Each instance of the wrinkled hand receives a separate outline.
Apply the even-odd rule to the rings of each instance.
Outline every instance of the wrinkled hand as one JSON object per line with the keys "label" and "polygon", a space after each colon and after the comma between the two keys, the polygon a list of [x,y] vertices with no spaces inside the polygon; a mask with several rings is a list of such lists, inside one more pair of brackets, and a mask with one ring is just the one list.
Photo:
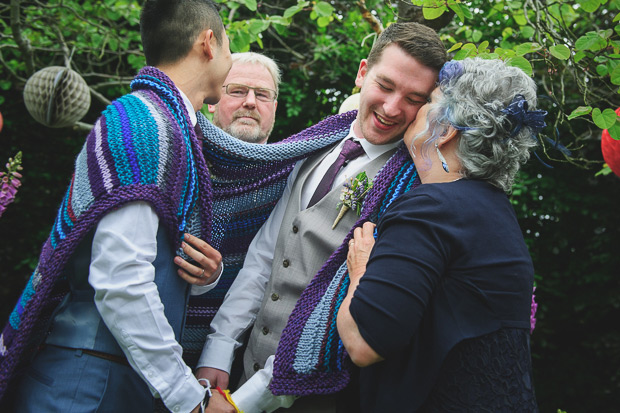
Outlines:
{"label": "wrinkled hand", "polygon": [[212,397],[210,397],[208,405],[206,409],[205,408],[205,413],[210,412],[235,413],[236,409],[217,391],[212,391]]}
{"label": "wrinkled hand", "polygon": [[195,374],[196,378],[199,379],[203,378],[207,379],[213,388],[218,387],[218,386],[222,389],[228,389],[229,381],[229,373],[215,368],[206,367],[202,367],[197,370]]}
{"label": "wrinkled hand", "polygon": [[174,260],[175,264],[180,267],[177,272],[180,277],[190,284],[202,286],[210,284],[216,280],[221,268],[221,254],[204,241],[190,234],[184,234],[184,242],[182,242],[182,250],[194,261],[191,263],[178,256]]}
{"label": "wrinkled hand", "polygon": [[366,270],[366,267],[370,254],[375,243],[375,240],[373,235],[375,224],[371,222],[365,222],[362,227],[359,227],[354,230],[354,238],[349,241],[349,249],[347,257],[347,265],[351,282],[357,281],[362,277]]}

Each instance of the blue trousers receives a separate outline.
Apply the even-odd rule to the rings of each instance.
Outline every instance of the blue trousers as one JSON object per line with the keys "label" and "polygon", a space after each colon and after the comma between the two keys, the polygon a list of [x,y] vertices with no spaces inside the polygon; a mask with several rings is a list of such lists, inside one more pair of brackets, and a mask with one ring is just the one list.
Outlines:
{"label": "blue trousers", "polygon": [[88,412],[117,413],[153,412],[155,404],[154,399],[147,385],[131,367],[83,353],[79,350],[73,350],[46,345],[35,357],[19,386],[15,408],[16,412],[34,412],[84,413]]}

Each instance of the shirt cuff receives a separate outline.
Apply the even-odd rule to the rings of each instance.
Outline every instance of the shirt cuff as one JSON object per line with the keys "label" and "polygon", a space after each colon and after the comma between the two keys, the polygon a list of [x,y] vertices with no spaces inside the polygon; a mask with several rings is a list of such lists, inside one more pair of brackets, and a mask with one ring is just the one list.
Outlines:
{"label": "shirt cuff", "polygon": [[231,396],[233,400],[240,410],[246,413],[272,412],[280,408],[287,408],[291,407],[297,397],[288,395],[286,396],[276,396],[272,394],[269,388],[269,384],[272,378],[274,356],[272,355],[267,360],[264,368],[260,370],[256,373],[237,390]]}
{"label": "shirt cuff", "polygon": [[239,347],[239,343],[235,340],[217,333],[214,333],[209,335],[205,344],[200,358],[197,364],[197,368],[207,367],[214,368],[230,373],[231,367],[233,362],[235,349]]}
{"label": "shirt cuff", "polygon": [[210,291],[216,287],[220,280],[221,276],[223,273],[224,265],[222,261],[219,268],[219,272],[215,281],[209,284],[203,285],[205,286],[196,285],[192,285],[191,289],[190,290],[190,295],[194,296],[197,295],[201,295],[206,293]]}
{"label": "shirt cuff", "polygon": [[190,372],[190,375],[186,377],[185,383],[177,390],[167,396],[163,401],[167,408],[173,413],[182,412],[190,412],[201,403],[205,396],[206,390],[196,379]]}

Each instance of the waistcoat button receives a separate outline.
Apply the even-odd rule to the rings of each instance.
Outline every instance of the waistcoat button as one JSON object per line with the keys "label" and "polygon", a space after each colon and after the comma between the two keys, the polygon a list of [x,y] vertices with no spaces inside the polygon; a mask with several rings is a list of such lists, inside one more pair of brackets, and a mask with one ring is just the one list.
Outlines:
{"label": "waistcoat button", "polygon": [[273,293],[271,296],[272,301],[277,301],[279,299],[279,295],[277,293]]}
{"label": "waistcoat button", "polygon": [[260,367],[258,363],[254,363],[253,368],[253,369],[255,372],[261,369],[260,368]]}
{"label": "waistcoat button", "polygon": [[263,327],[262,329],[262,333],[265,335],[266,335],[270,332],[269,331],[268,327]]}
{"label": "waistcoat button", "polygon": [[293,229],[293,233],[298,233],[298,228],[297,226],[293,226],[292,231]]}
{"label": "waistcoat button", "polygon": [[285,259],[283,262],[283,267],[286,268],[288,267],[290,263],[288,259]]}

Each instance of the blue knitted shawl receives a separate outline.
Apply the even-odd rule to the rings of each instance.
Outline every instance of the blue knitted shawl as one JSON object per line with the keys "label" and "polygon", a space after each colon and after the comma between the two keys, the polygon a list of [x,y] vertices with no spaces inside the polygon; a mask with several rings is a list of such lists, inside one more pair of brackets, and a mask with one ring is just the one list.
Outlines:
{"label": "blue knitted shawl", "polygon": [[254,236],[268,217],[284,190],[287,178],[297,160],[304,158],[326,146],[340,141],[346,137],[357,112],[351,112],[330,117],[280,142],[266,145],[250,144],[231,137],[223,133],[199,113],[198,120],[204,135],[204,151],[210,170],[213,188],[213,225],[212,246],[222,254],[224,271],[216,288],[208,293],[190,298],[181,344],[184,350],[183,356],[189,366],[195,367],[206,339],[211,321],[223,301],[224,297],[242,266],[248,247]]}

